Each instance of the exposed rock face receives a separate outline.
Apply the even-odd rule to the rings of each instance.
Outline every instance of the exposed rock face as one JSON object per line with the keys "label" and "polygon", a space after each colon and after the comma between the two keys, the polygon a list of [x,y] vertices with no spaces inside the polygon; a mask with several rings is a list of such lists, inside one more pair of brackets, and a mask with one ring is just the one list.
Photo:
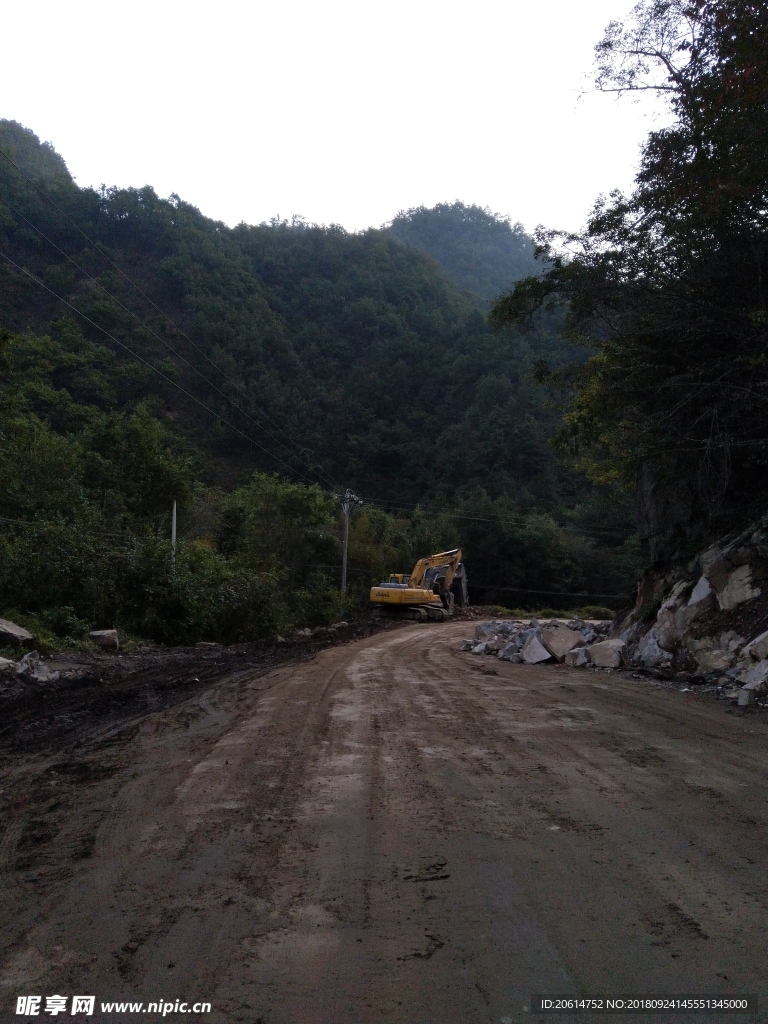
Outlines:
{"label": "exposed rock face", "polygon": [[660,646],[657,634],[651,629],[639,642],[635,650],[635,661],[647,668],[659,668],[671,666],[673,654]]}
{"label": "exposed rock face", "polygon": [[752,571],[750,565],[746,564],[734,569],[728,576],[723,588],[716,593],[721,610],[732,610],[741,604],[760,596],[761,589],[752,587]]}
{"label": "exposed rock face", "polygon": [[720,649],[712,648],[709,641],[698,641],[691,645],[689,649],[702,672],[724,672],[733,666],[735,658],[730,652]]}
{"label": "exposed rock face", "polygon": [[6,643],[10,641],[12,643],[21,643],[35,639],[32,634],[22,627],[8,620],[0,619],[0,641]]}
{"label": "exposed rock face", "polygon": [[[612,628],[611,636],[626,641],[625,659],[628,663],[662,671],[682,669],[715,682],[726,676],[741,686],[768,687],[768,680],[756,666],[768,661],[768,633],[765,629],[766,600],[758,601],[768,580],[768,520],[767,516],[763,527],[705,548],[692,562],[672,568],[664,577],[657,571],[649,574],[640,586],[636,610]],[[656,601],[659,605],[655,620],[647,621],[647,608]]]}
{"label": "exposed rock face", "polygon": [[753,658],[758,661],[768,659],[768,631],[765,631],[757,637],[745,648],[744,653],[748,653]]}
{"label": "exposed rock face", "polygon": [[707,600],[713,595],[713,591],[708,579],[702,575],[694,587],[688,602],[688,607],[690,608]]}

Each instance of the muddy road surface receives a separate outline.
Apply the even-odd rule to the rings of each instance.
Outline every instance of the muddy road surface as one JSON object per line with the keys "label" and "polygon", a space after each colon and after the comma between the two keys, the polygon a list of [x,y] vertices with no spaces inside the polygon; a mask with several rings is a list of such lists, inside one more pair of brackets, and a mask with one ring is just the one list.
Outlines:
{"label": "muddy road surface", "polygon": [[[150,1002],[173,1005],[165,1019],[256,1024],[509,1024],[517,1021],[594,1019],[529,1013],[531,994],[759,994],[763,1003],[757,1016],[635,1014],[622,1020],[765,1020],[768,1007],[768,730],[764,716],[729,714],[721,704],[618,674],[513,665],[458,652],[466,623],[399,628],[283,665],[213,663],[174,700],[138,707],[53,734],[48,742],[6,743],[0,767],[3,832],[0,846],[1,1020],[16,1020],[17,997],[39,994],[43,1020],[47,995],[72,995],[95,995],[94,1020],[151,1020]],[[177,1005],[211,1002],[210,1014],[176,1013]],[[143,1003],[139,1011],[102,1010],[102,1002]]]}

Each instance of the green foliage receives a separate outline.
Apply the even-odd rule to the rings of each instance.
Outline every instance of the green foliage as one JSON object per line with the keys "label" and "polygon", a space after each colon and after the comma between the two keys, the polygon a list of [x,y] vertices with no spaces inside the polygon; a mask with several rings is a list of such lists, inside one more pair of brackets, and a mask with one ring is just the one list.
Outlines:
{"label": "green foliage", "polygon": [[0,143],[5,151],[31,178],[51,183],[57,181],[71,182],[72,180],[64,160],[56,151],[50,142],[41,143],[38,137],[29,129],[14,121],[3,121]]}
{"label": "green foliage", "polygon": [[[479,299],[459,289],[425,252],[443,232],[445,267],[494,283],[523,273],[530,263],[530,242],[520,229],[477,208],[456,205],[402,215],[389,230],[349,234],[342,229],[277,222],[229,230],[175,196],[163,201],[150,189],[78,189],[56,153],[14,122],[0,121],[0,247],[19,267],[0,260],[0,513],[7,526],[0,537],[0,607],[35,616],[37,627],[76,637],[91,627],[113,626],[168,643],[251,638],[330,621],[339,606],[340,516],[331,491],[350,484],[368,501],[351,525],[348,608],[365,607],[369,587],[392,571],[408,571],[420,555],[460,543],[466,550],[470,574],[487,582],[548,586],[557,578],[583,582],[600,562],[572,542],[590,515],[568,522],[568,512],[588,499],[590,488],[548,445],[560,418],[534,376],[572,361],[574,349],[559,336],[556,314],[534,332],[489,330]],[[180,537],[173,562],[169,546],[170,507],[177,501]],[[628,518],[617,530],[623,540],[630,531]],[[408,245],[396,236],[408,228]]]}
{"label": "green foliage", "polygon": [[591,359],[560,380],[572,391],[562,439],[595,481],[640,482],[640,507],[651,556],[662,560],[682,551],[688,541],[753,518],[765,504],[768,454],[767,302],[764,283],[768,266],[768,28],[763,5],[737,0],[689,3],[678,0],[642,0],[626,24],[612,23],[597,50],[599,88],[621,92],[657,88],[669,97],[674,123],[649,134],[634,191],[628,198],[617,193],[598,203],[585,233],[560,239],[553,232],[539,236],[541,251],[550,263],[543,277],[521,282],[494,307],[496,326],[512,325],[553,301],[569,303],[568,332],[592,351]]}
{"label": "green foliage", "polygon": [[509,219],[474,205],[466,205],[458,201],[451,204],[441,203],[430,209],[423,206],[399,213],[388,229],[396,239],[429,254],[457,286],[489,303],[518,279],[529,277],[538,270],[534,260],[534,242],[519,223],[512,225]]}

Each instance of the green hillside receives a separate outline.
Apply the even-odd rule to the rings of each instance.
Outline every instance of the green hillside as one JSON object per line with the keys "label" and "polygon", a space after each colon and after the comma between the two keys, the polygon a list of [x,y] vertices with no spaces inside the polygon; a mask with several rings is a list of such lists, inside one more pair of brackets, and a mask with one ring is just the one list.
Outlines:
{"label": "green hillside", "polygon": [[[0,407],[4,488],[0,512],[9,526],[0,546],[5,586],[0,605],[33,614],[101,624],[117,623],[164,639],[256,635],[333,615],[339,551],[334,492],[351,485],[368,503],[353,529],[351,566],[361,595],[372,579],[435,546],[464,542],[478,583],[621,593],[632,578],[626,503],[613,493],[596,492],[555,457],[547,443],[560,419],[529,372],[538,359],[562,366],[573,354],[553,329],[491,333],[478,302],[455,285],[432,259],[383,230],[349,234],[341,229],[282,223],[228,229],[174,196],[162,201],[151,189],[79,189],[54,149],[14,122],[0,122],[0,318],[5,366]],[[180,544],[172,573],[168,549],[168,514],[173,498],[179,502]]]}
{"label": "green hillside", "polygon": [[535,243],[519,223],[513,225],[508,218],[492,213],[486,208],[457,201],[451,204],[441,203],[432,208],[418,207],[398,214],[391,223],[390,232],[397,239],[430,255],[450,279],[460,288],[470,293],[487,305],[501,294],[509,290],[513,282],[538,273],[540,269],[534,258]]}

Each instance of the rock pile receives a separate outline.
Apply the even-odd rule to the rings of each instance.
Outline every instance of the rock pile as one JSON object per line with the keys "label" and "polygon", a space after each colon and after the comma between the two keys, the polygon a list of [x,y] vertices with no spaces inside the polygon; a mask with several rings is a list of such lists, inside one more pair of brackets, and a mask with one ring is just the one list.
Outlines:
{"label": "rock pile", "polygon": [[495,620],[483,622],[476,626],[474,638],[463,641],[461,649],[476,655],[495,655],[497,659],[517,663],[532,664],[562,662],[578,667],[594,664],[599,667],[616,667],[621,663],[624,644],[621,640],[606,640],[612,622],[575,619],[567,621],[555,620],[540,622],[535,618],[528,620]]}
{"label": "rock pile", "polygon": [[24,681],[29,682],[43,683],[56,681],[60,677],[60,672],[51,670],[45,665],[37,651],[31,651],[23,656],[18,662],[4,658],[0,658],[0,675],[13,675]]}

